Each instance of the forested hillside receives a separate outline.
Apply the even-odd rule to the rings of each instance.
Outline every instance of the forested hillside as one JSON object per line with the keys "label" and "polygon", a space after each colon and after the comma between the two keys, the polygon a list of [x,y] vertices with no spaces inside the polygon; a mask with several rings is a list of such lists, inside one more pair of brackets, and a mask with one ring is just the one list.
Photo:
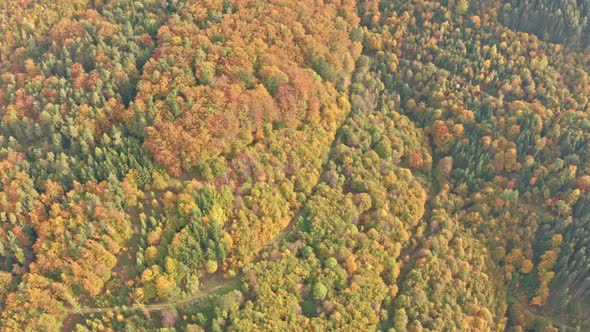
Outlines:
{"label": "forested hillside", "polygon": [[327,0],[293,1],[225,0],[190,1],[182,0],[6,0],[0,3],[0,250],[0,331],[461,331],[581,331],[590,329],[590,167],[590,100],[589,5],[588,1],[372,0]]}

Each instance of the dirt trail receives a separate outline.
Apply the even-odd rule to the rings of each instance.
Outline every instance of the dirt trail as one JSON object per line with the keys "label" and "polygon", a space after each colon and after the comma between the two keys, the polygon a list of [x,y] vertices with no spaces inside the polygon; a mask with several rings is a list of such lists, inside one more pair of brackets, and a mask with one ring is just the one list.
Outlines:
{"label": "dirt trail", "polygon": [[[243,273],[231,279],[224,279],[222,274],[219,273],[214,275],[203,278],[201,286],[199,290],[187,296],[180,299],[163,302],[148,304],[137,303],[126,307],[126,310],[159,311],[170,308],[175,308],[180,307],[198,302],[215,293],[220,290],[229,290],[237,288]],[[299,218],[302,214],[306,201],[291,219],[287,225],[274,240],[270,241],[266,246],[262,248],[253,262],[258,262],[268,250],[274,247],[289,234],[293,232]],[[82,315],[96,313],[103,313],[122,310],[122,306],[112,306],[108,307],[95,307],[67,308],[67,312],[71,315]],[[332,154],[334,143],[338,139],[338,135],[336,135],[330,149],[329,155],[323,166],[320,174],[322,174]],[[314,186],[311,194],[307,197],[312,197],[321,181],[319,180]]]}
{"label": "dirt trail", "polygon": [[[208,296],[214,294],[216,291],[225,289],[229,290],[238,287],[239,279],[238,277],[228,280],[224,279],[221,274],[216,274],[211,277],[204,279],[201,289],[181,299],[149,304],[145,304],[137,303],[131,306],[126,307],[126,310],[138,310],[151,312],[154,311],[160,311],[166,309],[180,307],[197,302],[204,299]],[[98,308],[84,307],[77,310],[74,308],[69,308],[68,313],[75,315],[80,315],[96,313],[105,313],[111,311],[118,311],[122,310],[122,306],[114,306],[110,307],[102,307]]]}
{"label": "dirt trail", "polygon": [[[126,307],[126,310],[138,310],[152,312],[172,308],[176,308],[196,303],[219,291],[225,290],[229,291],[238,287],[243,273],[231,279],[225,279],[221,273],[217,273],[203,278],[200,289],[182,298],[168,301],[148,304],[138,303]],[[296,222],[301,214],[300,209],[295,216],[291,219],[289,223],[281,232],[278,237],[266,245],[259,253],[257,257],[254,261],[259,261],[266,251],[278,243],[295,228]],[[110,306],[108,307],[95,307],[67,308],[67,312],[71,315],[81,315],[97,313],[105,313],[111,311],[121,311],[123,306]]]}

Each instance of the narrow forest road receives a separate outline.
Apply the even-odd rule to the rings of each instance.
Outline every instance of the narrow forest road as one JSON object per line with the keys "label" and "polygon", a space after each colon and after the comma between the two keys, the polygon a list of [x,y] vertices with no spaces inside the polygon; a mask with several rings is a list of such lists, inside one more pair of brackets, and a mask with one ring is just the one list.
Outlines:
{"label": "narrow forest road", "polygon": [[[171,308],[175,308],[193,304],[205,299],[209,296],[223,290],[227,292],[237,288],[241,279],[243,272],[231,279],[226,279],[219,273],[203,278],[200,289],[182,298],[168,301],[148,304],[138,303],[126,307],[125,310],[138,310],[152,312]],[[289,221],[287,225],[274,240],[270,241],[266,246],[261,249],[257,256],[253,261],[253,263],[260,261],[266,251],[273,247],[294,230],[298,220],[302,213],[301,207],[294,216]],[[111,306],[107,307],[85,307],[77,308],[71,307],[67,308],[68,315],[81,315],[97,313],[105,313],[111,311],[118,311],[123,310],[122,306]],[[314,192],[319,182],[313,187],[312,192]],[[301,206],[305,206],[306,201]],[[331,156],[331,149],[329,154]]]}
{"label": "narrow forest road", "polygon": [[[126,307],[126,310],[138,310],[151,312],[156,311],[160,311],[166,309],[180,307],[202,300],[220,290],[228,290],[235,289],[239,283],[239,277],[228,280],[224,279],[220,274],[216,274],[211,277],[204,279],[201,289],[181,299],[149,304],[145,304],[137,303],[129,307]],[[98,313],[105,313],[111,311],[118,311],[124,309],[120,306],[113,306],[111,307],[102,307],[96,308],[88,307],[84,307],[77,310],[74,308],[69,308],[68,313],[72,315],[80,315]]]}

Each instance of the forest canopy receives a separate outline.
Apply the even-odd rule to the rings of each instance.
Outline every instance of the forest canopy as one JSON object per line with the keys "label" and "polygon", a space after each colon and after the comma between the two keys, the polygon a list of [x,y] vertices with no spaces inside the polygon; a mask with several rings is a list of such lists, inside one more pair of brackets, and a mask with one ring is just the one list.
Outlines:
{"label": "forest canopy", "polygon": [[507,1],[453,0],[320,0],[298,1],[223,0],[192,1],[178,0],[6,0],[0,3],[0,234],[0,331],[581,331],[590,329],[590,248],[587,240],[590,229],[590,3],[586,0],[529,0]]}

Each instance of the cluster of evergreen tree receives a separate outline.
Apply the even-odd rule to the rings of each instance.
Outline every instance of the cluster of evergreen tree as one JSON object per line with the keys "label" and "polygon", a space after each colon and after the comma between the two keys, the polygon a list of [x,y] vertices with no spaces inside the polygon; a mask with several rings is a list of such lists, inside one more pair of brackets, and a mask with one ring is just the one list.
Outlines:
{"label": "cluster of evergreen tree", "polygon": [[585,47],[590,45],[590,1],[586,0],[518,0],[516,1],[506,1],[504,8],[504,18],[506,23],[512,28],[536,34],[545,40],[557,43],[562,43],[576,47]]}

